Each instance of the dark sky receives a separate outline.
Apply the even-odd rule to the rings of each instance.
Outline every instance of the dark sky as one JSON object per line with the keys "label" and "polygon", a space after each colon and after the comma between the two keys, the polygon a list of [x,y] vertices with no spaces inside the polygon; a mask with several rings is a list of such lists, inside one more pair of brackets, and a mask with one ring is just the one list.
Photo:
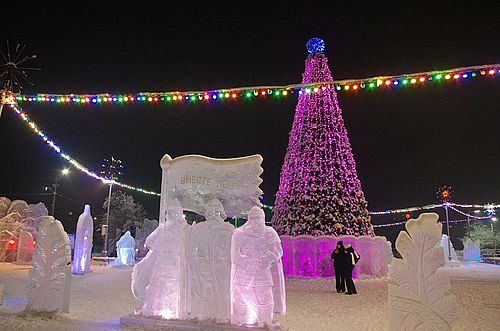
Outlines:
{"label": "dark sky", "polygon": [[[84,3],[24,4],[20,1],[10,3],[9,15],[1,15],[1,37],[12,43],[27,43],[27,52],[39,56],[33,63],[43,70],[30,75],[36,86],[26,86],[25,93],[82,93],[192,90],[255,85],[300,83],[306,55],[305,43],[310,37],[319,36],[325,40],[331,69],[336,79],[444,69],[455,67],[500,62],[498,6],[494,7],[495,1],[458,2],[448,1],[426,5],[421,1],[407,1],[389,5],[376,1],[366,2],[329,1],[329,5],[318,2],[272,4],[268,1],[178,3],[162,1],[92,1]],[[434,203],[437,187],[451,184],[457,202],[500,202],[500,165],[499,132],[500,80],[496,78],[413,88],[356,93],[340,93],[339,98],[361,180],[371,211]],[[290,97],[284,100],[263,100],[177,106],[88,106],[24,105],[31,118],[69,154],[91,169],[98,169],[101,159],[112,155],[121,159],[125,166],[124,182],[159,191],[161,178],[159,160],[167,152],[173,157],[193,153],[216,157],[232,157],[260,153],[263,157],[264,203],[273,204],[297,99]],[[50,197],[38,196],[65,164],[33,135],[9,110],[4,110],[0,122],[0,194],[35,202],[45,199],[50,206]],[[78,216],[85,202],[90,202],[95,214],[102,212],[100,205],[108,192],[104,185],[74,170],[62,183],[57,212],[63,221],[69,210]],[[153,217],[157,217],[158,199],[133,193]]]}

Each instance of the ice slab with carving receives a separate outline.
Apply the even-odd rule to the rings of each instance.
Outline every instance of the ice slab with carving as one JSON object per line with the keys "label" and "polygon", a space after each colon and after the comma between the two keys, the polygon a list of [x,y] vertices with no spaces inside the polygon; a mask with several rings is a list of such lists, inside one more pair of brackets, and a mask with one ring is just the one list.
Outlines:
{"label": "ice slab with carving", "polygon": [[342,240],[345,246],[348,242],[358,252],[361,258],[353,270],[353,277],[383,277],[387,275],[388,269],[388,260],[389,250],[386,238],[379,236],[361,236],[357,237],[353,236],[318,236],[303,235],[299,236],[281,236],[283,251],[283,267],[285,276],[306,277],[314,278],[323,277],[334,277],[333,261],[331,255],[338,241]]}
{"label": "ice slab with carving", "polygon": [[231,298],[232,306],[231,323],[243,326],[256,326],[261,327],[273,324],[273,313],[284,315],[286,310],[285,284],[281,258],[283,253],[279,236],[273,228],[265,225],[265,213],[260,207],[253,207],[248,213],[248,221],[241,227],[235,230],[232,237],[231,252],[232,263],[231,276]]}
{"label": "ice slab with carving", "polygon": [[455,296],[448,294],[450,287],[449,276],[442,270],[438,269],[444,265],[443,250],[439,245],[441,237],[442,225],[437,223],[439,216],[434,213],[423,213],[416,219],[410,219],[405,225],[407,231],[401,231],[396,241],[396,248],[403,258],[394,260],[391,265],[389,275],[389,302],[390,330],[451,330],[451,323],[458,318],[456,301]]}
{"label": "ice slab with carving", "polygon": [[75,239],[73,261],[73,266],[72,270],[73,274],[84,274],[90,272],[90,264],[92,252],[93,240],[93,221],[92,217],[90,213],[90,205],[85,205],[83,213],[79,217],[77,224],[76,234]]}
{"label": "ice slab with carving", "polygon": [[469,238],[465,240],[463,254],[465,262],[478,262],[481,260],[480,243],[479,239],[475,241],[473,241]]}
{"label": "ice slab with carving", "polygon": [[32,263],[32,267],[28,274],[28,302],[26,307],[26,311],[44,312],[56,312],[61,311],[65,313],[69,312],[70,287],[71,275],[71,250],[69,238],[62,225],[59,221],[50,216],[42,216],[39,226],[39,236],[37,241]]}
{"label": "ice slab with carving", "polygon": [[184,281],[185,259],[184,255],[185,235],[188,226],[183,217],[183,210],[178,200],[167,203],[165,219],[148,237],[145,244],[149,251],[144,259],[134,266],[132,276],[132,291],[135,297],[143,302],[143,306],[134,312],[139,315],[160,317],[166,319],[178,319],[184,316]]}
{"label": "ice slab with carving", "polygon": [[22,230],[21,229],[18,240],[18,245],[17,258],[16,262],[20,264],[28,264],[32,262],[32,260],[35,248],[36,242],[31,232]]}
{"label": "ice slab with carving", "polygon": [[129,266],[135,264],[135,241],[131,234],[128,230],[118,241],[116,244],[117,256],[114,262],[114,266]]}
{"label": "ice slab with carving", "polygon": [[[445,261],[448,261],[450,256],[451,256],[451,262],[452,261],[458,261],[457,254],[455,250],[451,241],[450,241],[448,246],[448,242],[449,238],[447,234],[442,234],[440,245],[443,249],[443,254]],[[451,249],[451,255],[450,254],[450,247]]]}
{"label": "ice slab with carving", "polygon": [[172,159],[167,153],[160,161],[162,172],[162,180],[160,206],[160,215],[164,215],[166,202],[175,199],[179,201],[185,210],[200,214],[204,214],[207,208],[207,203],[213,199],[217,199],[223,204],[227,217],[243,217],[250,208],[260,204],[259,198],[263,193],[259,186],[262,182],[260,175],[263,171],[261,164],[263,160],[259,154],[243,157],[223,159],[206,157],[199,155],[186,155]]}

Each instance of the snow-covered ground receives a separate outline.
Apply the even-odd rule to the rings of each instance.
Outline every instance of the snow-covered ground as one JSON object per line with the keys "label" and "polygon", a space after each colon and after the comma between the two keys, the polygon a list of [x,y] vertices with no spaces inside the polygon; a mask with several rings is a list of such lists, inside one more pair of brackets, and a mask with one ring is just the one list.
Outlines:
{"label": "snow-covered ground", "polygon": [[[114,268],[92,264],[92,273],[84,276],[73,276],[72,283],[70,314],[54,320],[38,316],[23,316],[15,313],[21,312],[26,304],[26,281],[29,267],[4,263],[0,263],[0,283],[5,285],[4,303],[0,307],[0,330],[120,330],[119,318],[132,312],[137,303],[130,291],[130,283],[131,267]],[[288,279],[286,283],[287,289],[287,315],[278,317],[281,324],[291,330],[386,330],[388,326],[387,293],[387,279],[364,279],[356,281],[359,295],[349,296],[336,293],[332,279]],[[452,287],[450,292],[456,295],[459,307],[459,320],[453,323],[453,330],[500,330],[500,266],[481,264],[463,265],[459,268],[445,268],[450,275]]]}

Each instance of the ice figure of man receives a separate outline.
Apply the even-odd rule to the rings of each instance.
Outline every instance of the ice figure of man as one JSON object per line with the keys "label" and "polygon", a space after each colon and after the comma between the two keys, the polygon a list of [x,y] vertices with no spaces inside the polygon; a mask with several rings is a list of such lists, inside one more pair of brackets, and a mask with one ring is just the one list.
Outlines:
{"label": "ice figure of man", "polygon": [[232,239],[232,270],[231,291],[232,301],[231,324],[250,326],[260,326],[271,325],[273,321],[273,313],[284,314],[286,310],[284,277],[281,258],[283,254],[280,238],[273,228],[265,225],[265,213],[260,207],[254,206],[248,213],[248,221],[241,227],[234,231]]}
{"label": "ice figure of man", "polygon": [[226,215],[223,206],[219,200],[213,199],[208,202],[205,215],[206,221],[193,225],[187,237],[186,255],[188,268],[187,275],[187,294],[186,305],[189,319],[214,320],[220,323],[230,322],[230,284],[231,262],[231,238],[234,228],[231,224],[224,222]]}
{"label": "ice figure of man", "polygon": [[92,217],[90,213],[90,205],[85,205],[83,213],[79,217],[77,224],[73,259],[72,272],[74,274],[84,274],[90,272],[90,265],[93,241],[93,221]]}
{"label": "ice figure of man", "polygon": [[[158,316],[167,319],[179,319],[183,314],[184,294],[183,285],[184,287],[185,264],[184,253],[185,231],[188,226],[186,222],[182,217],[183,211],[182,207],[178,201],[174,200],[167,205],[165,219],[146,239],[146,245],[149,249],[148,255],[138,264],[134,266],[133,277],[133,290],[135,295],[139,294],[140,290],[138,287],[147,285],[145,291],[143,307],[135,312],[147,316]],[[137,276],[140,272],[151,275],[148,284],[134,284],[138,278]],[[152,271],[139,269],[144,268],[148,269],[152,267]]]}
{"label": "ice figure of man", "polygon": [[117,256],[115,266],[127,265],[133,265],[135,262],[135,241],[131,234],[128,230],[118,241],[116,244]]}

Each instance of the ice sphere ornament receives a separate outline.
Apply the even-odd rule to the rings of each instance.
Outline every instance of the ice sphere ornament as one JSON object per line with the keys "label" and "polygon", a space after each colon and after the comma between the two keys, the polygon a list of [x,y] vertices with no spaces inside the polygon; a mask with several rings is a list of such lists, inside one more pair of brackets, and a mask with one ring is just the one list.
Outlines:
{"label": "ice sphere ornament", "polygon": [[184,289],[185,265],[184,251],[185,239],[185,233],[188,226],[183,217],[183,210],[178,200],[173,200],[166,205],[165,220],[146,238],[146,245],[149,251],[145,258],[134,266],[132,276],[132,290],[136,298],[144,302],[142,308],[136,310],[136,314],[148,316],[155,316],[167,319],[178,319],[184,317],[184,301],[185,293]]}
{"label": "ice sphere ornament", "polygon": [[448,275],[443,271],[438,269],[444,265],[443,248],[439,246],[443,226],[437,222],[439,217],[436,213],[423,213],[416,219],[409,220],[405,225],[407,232],[401,231],[396,241],[396,248],[401,255],[403,259],[394,259],[391,265],[389,273],[389,302],[390,330],[451,330],[450,323],[457,319],[457,305],[455,296],[446,293],[450,290],[450,283]]}
{"label": "ice sphere ornament", "polygon": [[77,224],[73,260],[73,266],[72,270],[73,274],[85,274],[90,272],[90,265],[92,252],[93,240],[93,221],[92,217],[90,213],[90,205],[85,205],[83,213],[79,217]]}
{"label": "ice sphere ornament", "polygon": [[307,49],[310,54],[315,53],[320,53],[324,52],[325,48],[325,42],[321,38],[315,37],[316,38],[311,38],[306,44]]}
{"label": "ice sphere ornament", "polygon": [[71,275],[71,250],[69,238],[62,225],[59,221],[50,216],[42,216],[39,226],[39,235],[32,262],[32,268],[29,272],[28,277],[28,302],[26,307],[26,311],[44,312],[54,312],[61,311],[65,313],[69,312],[70,287]]}
{"label": "ice sphere ornament", "polygon": [[231,224],[224,222],[226,215],[224,208],[220,201],[215,198],[208,202],[205,214],[206,221],[194,225],[187,236],[186,242],[187,278],[186,309],[188,313],[188,318],[202,320],[214,320],[219,323],[226,323],[230,321],[230,285],[231,263],[231,238],[234,228]]}
{"label": "ice sphere ornament", "polygon": [[135,261],[135,241],[131,234],[128,230],[118,241],[116,244],[117,256],[115,262],[115,266],[121,266],[134,265]]}
{"label": "ice sphere ornament", "polygon": [[232,237],[231,250],[232,265],[231,274],[231,323],[246,326],[260,326],[271,325],[273,321],[273,313],[284,314],[286,310],[285,297],[285,287],[283,269],[281,259],[283,252],[280,239],[276,231],[271,227],[265,225],[265,215],[263,210],[257,206],[250,209],[248,213],[248,221],[241,227],[235,230]]}

